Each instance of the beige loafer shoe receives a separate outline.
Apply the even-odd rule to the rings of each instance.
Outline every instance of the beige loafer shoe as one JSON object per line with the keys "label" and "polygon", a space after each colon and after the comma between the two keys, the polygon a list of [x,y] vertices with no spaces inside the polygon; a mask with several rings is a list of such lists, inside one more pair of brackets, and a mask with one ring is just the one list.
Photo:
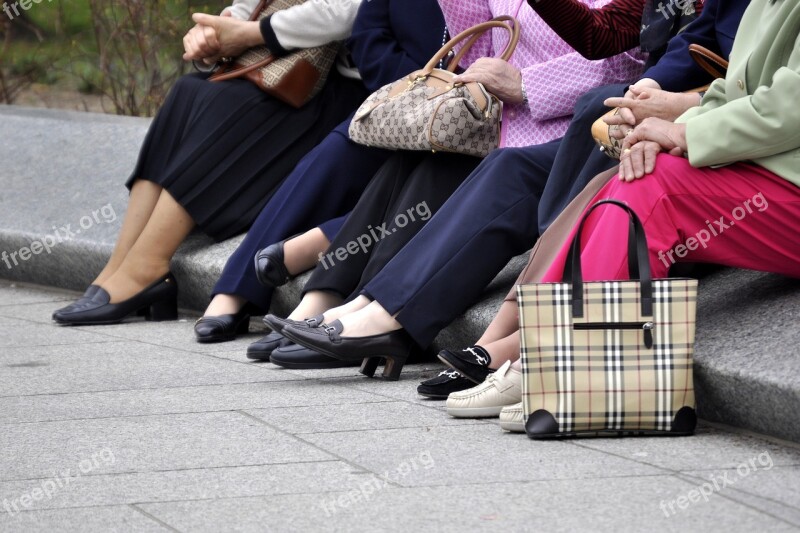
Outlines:
{"label": "beige loafer shoe", "polygon": [[525,433],[524,419],[523,412],[522,401],[516,404],[503,407],[499,416],[500,426],[503,430],[516,433]]}
{"label": "beige loafer shoe", "polygon": [[512,405],[521,401],[521,389],[522,377],[521,372],[511,368],[511,361],[504,363],[496,372],[489,375],[483,383],[467,390],[451,393],[446,401],[448,415],[458,418],[474,418],[495,417],[499,416],[501,411],[504,406]]}

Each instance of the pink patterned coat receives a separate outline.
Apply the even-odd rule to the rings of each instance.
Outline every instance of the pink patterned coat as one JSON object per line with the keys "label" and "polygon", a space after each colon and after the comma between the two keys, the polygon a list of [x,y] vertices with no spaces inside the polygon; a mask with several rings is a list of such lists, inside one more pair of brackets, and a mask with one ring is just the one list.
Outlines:
{"label": "pink patterned coat", "polygon": [[[521,70],[529,102],[528,106],[505,104],[500,147],[514,147],[541,144],[563,136],[567,130],[577,99],[591,89],[608,84],[633,82],[641,72],[645,58],[636,50],[598,61],[587,60],[568,45],[530,8],[525,0],[439,0],[450,34],[454,36],[471,26],[501,15],[514,15],[521,23],[521,39],[510,62]],[[508,40],[506,30],[496,29],[479,40],[465,56],[460,66],[465,68],[480,57],[495,57],[501,54]],[[610,0],[581,0],[590,7],[601,7]]]}

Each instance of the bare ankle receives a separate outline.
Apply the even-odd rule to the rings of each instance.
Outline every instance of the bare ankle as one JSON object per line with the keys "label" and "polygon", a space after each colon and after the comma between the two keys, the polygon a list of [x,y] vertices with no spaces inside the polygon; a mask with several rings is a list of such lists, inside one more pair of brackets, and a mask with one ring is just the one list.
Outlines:
{"label": "bare ankle", "polygon": [[288,241],[284,244],[284,264],[291,275],[295,275],[307,271],[315,266],[321,253],[327,249],[330,243],[322,231],[318,227],[311,230]]}

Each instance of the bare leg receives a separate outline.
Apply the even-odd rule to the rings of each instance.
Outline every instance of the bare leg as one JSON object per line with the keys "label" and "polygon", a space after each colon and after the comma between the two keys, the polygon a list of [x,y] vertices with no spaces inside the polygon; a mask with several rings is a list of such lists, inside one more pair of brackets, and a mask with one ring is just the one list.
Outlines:
{"label": "bare leg", "polygon": [[307,271],[314,267],[319,259],[320,254],[324,253],[330,245],[330,242],[321,229],[315,228],[285,242],[284,247],[284,263],[289,273],[295,275]]}
{"label": "bare leg", "polygon": [[[402,329],[402,325],[391,315],[376,300],[358,310],[351,312],[340,317],[343,327],[342,335],[350,337],[360,337],[383,334]],[[365,296],[359,296],[359,297],[369,302]],[[343,309],[348,306],[343,306],[337,309]],[[326,323],[328,313],[326,313]]]}
{"label": "bare leg", "polygon": [[507,361],[515,361],[519,359],[520,344],[519,343],[519,333],[515,332],[499,340],[485,344],[478,344],[488,351],[491,357],[489,368],[493,369],[497,369]]}
{"label": "bare leg", "polygon": [[218,316],[238,313],[246,304],[247,300],[241,296],[228,294],[216,294],[207,308],[203,316],[205,317],[214,316]]}
{"label": "bare leg", "polygon": [[[319,254],[324,252],[329,247],[330,243],[324,233],[317,227],[284,243],[284,263],[290,275],[296,275],[313,268],[318,260]],[[239,295],[218,294],[212,299],[203,316],[218,316],[228,314],[234,314],[240,311],[248,301]]]}
{"label": "bare leg", "polygon": [[294,320],[301,320],[319,315],[339,305],[343,302],[343,298],[337,294],[325,291],[312,291],[305,294],[301,302],[289,316],[288,318]]}
{"label": "bare leg", "polygon": [[112,254],[105,267],[92,284],[100,285],[115,273],[144,229],[151,215],[162,192],[162,188],[155,183],[144,180],[138,180],[133,183],[125,216]]}
{"label": "bare leg", "polygon": [[517,304],[512,301],[504,301],[495,317],[492,321],[476,344],[485,348],[487,345],[499,340],[503,339],[512,334],[516,335],[518,330],[518,313]]}
{"label": "bare leg", "polygon": [[142,233],[133,245],[116,272],[100,285],[111,294],[111,303],[117,303],[132,297],[151,284],[159,277],[168,272],[171,259],[178,247],[190,233],[195,224],[193,220],[185,210],[166,190],[162,190],[161,194],[154,210]]}

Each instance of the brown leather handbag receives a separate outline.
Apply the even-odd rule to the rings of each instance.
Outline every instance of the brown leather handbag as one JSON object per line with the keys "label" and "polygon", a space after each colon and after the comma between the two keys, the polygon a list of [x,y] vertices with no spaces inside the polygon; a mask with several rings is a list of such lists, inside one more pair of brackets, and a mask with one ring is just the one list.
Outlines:
{"label": "brown leather handbag", "polygon": [[[599,119],[593,123],[591,130],[592,135],[596,142],[604,153],[613,159],[618,159],[620,158],[623,141],[612,136],[610,132],[611,127],[606,123],[604,119],[619,113],[619,108],[610,110]],[[725,78],[728,66],[728,61],[705,47],[695,44],[690,44],[688,49],[695,62],[715,78]],[[709,87],[707,85],[689,92],[704,92]]]}
{"label": "brown leather handbag", "polygon": [[[302,107],[321,91],[335,62],[341,43],[333,42],[322,46],[298,50],[282,57],[275,57],[266,46],[260,46],[249,49],[229,64],[223,65],[220,70],[208,79],[213,82],[242,78],[247,79],[254,83],[264,92],[296,108]],[[261,0],[251,16],[250,21],[259,21],[279,11],[304,3],[305,0]]]}
{"label": "brown leather handbag", "polygon": [[[483,158],[499,145],[502,102],[479,82],[453,84],[456,68],[464,55],[484,33],[495,28],[505,29],[511,38],[500,58],[508,62],[520,38],[520,27],[517,20],[509,16],[501,16],[463,31],[443,46],[424,68],[380,89],[369,97],[356,112],[349,129],[350,138],[358,144],[395,150],[436,151],[459,153]],[[435,68],[460,42],[466,42],[446,69]]]}

